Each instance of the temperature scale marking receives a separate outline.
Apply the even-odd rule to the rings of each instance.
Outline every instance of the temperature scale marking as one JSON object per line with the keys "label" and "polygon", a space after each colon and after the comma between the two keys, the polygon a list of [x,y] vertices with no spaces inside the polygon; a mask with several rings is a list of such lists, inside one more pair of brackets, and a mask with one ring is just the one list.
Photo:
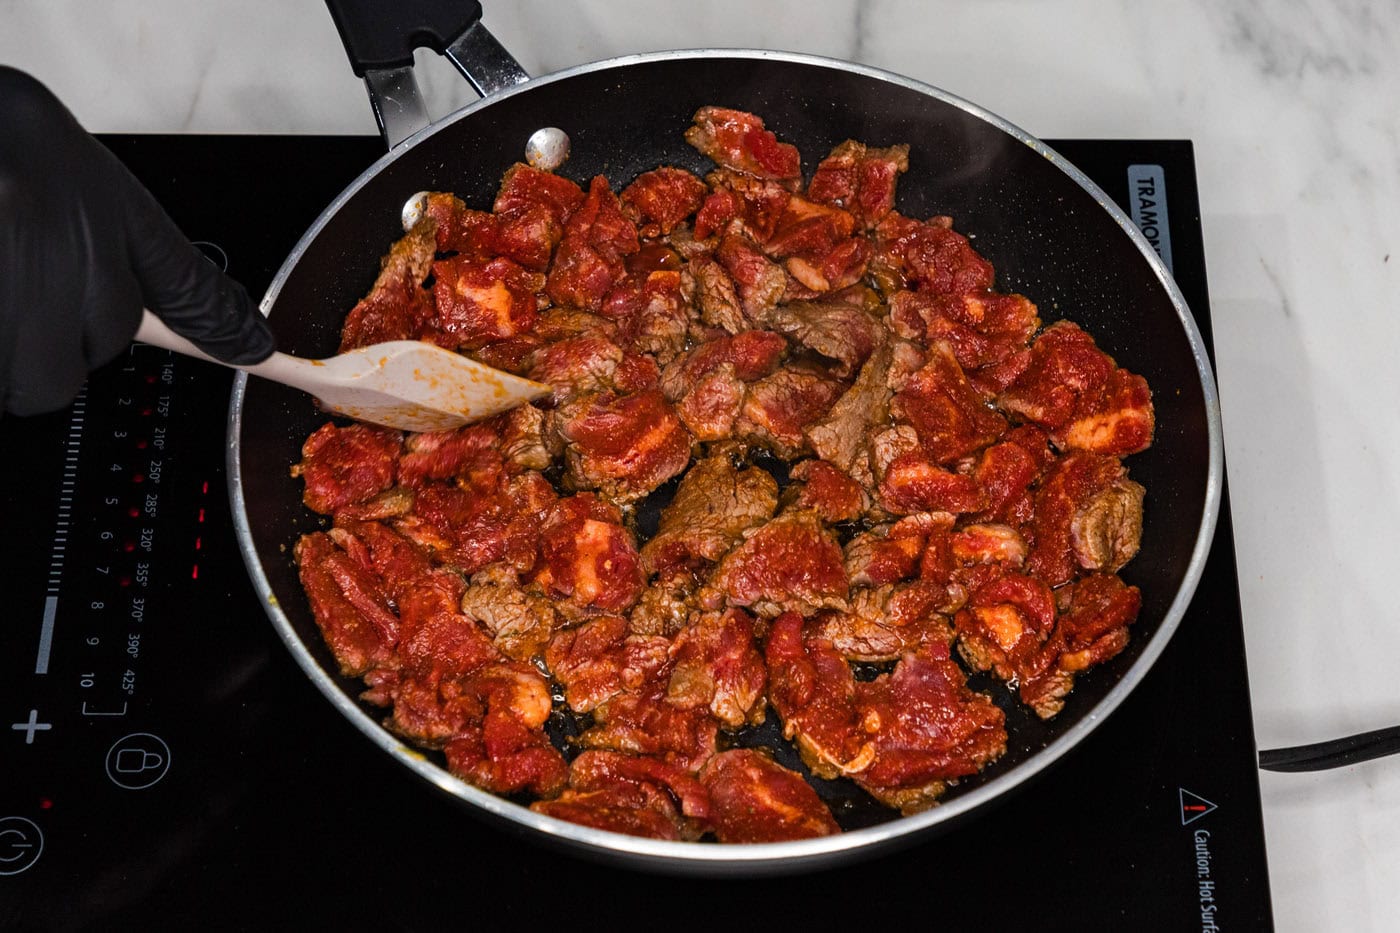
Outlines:
{"label": "temperature scale marking", "polygon": [[86,412],[87,385],[84,385],[75,399],[66,442],[64,464],[60,487],[60,495],[49,569],[35,670],[35,675],[44,675],[48,672],[58,601],[72,513],[73,497]]}

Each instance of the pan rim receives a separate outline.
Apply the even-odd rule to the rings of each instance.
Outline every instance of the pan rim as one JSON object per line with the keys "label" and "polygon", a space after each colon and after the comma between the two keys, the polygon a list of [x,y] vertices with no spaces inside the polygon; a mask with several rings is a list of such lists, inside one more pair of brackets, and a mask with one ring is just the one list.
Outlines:
{"label": "pan rim", "polygon": [[694,872],[806,870],[855,856],[858,850],[903,838],[911,841],[941,825],[951,825],[965,815],[1031,781],[1080,743],[1120,706],[1160,657],[1189,607],[1202,574],[1214,538],[1223,491],[1223,444],[1219,398],[1204,340],[1183,295],[1152,246],[1117,204],[1078,168],[1031,134],[979,105],[936,87],[886,70],[823,56],[774,50],[713,48],[640,53],[591,62],[542,76],[471,103],[410,136],[373,163],[333,200],[304,234],[279,269],[259,306],[266,316],[307,248],[346,202],[404,152],[476,111],[524,92],[585,74],[643,64],[683,59],[762,60],[830,68],[893,84],[949,104],[987,123],[1040,154],[1082,187],[1113,219],[1147,261],[1175,309],[1194,358],[1202,390],[1207,426],[1208,463],[1201,522],[1183,579],[1158,628],[1121,679],[1074,725],[1026,760],[951,801],[917,814],[831,836],[787,842],[751,844],[703,844],[646,839],[587,827],[543,815],[461,781],[386,730],[340,688],[298,636],[272,590],[253,543],[241,478],[241,428],[247,374],[236,375],[229,407],[226,458],[232,516],[240,552],[265,611],[302,670],[341,713],[375,744],[429,783],[491,815],[538,832],[556,841],[660,869]]}

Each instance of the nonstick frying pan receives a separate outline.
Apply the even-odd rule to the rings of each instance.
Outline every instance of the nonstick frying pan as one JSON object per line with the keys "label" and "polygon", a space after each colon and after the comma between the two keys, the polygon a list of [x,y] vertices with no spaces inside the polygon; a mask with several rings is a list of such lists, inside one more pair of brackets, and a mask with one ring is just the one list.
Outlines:
{"label": "nonstick frying pan", "polygon": [[[1154,391],[1158,430],[1152,448],[1127,460],[1132,477],[1148,489],[1142,549],[1121,575],[1142,590],[1143,606],[1126,651],[1081,677],[1059,716],[1042,722],[993,684],[991,692],[1007,710],[1008,748],[1004,758],[951,790],[939,807],[908,817],[857,802],[858,794],[836,782],[819,785],[848,832],[820,839],[757,845],[678,843],[634,838],[555,820],[457,780],[432,756],[406,746],[380,725],[381,712],[358,703],[359,682],[341,677],[306,604],[290,554],[295,539],[322,524],[301,502],[301,483],[288,474],[304,439],[327,419],[304,396],[272,383],[238,377],[231,402],[228,453],[231,497],[241,552],[274,625],[305,672],[336,708],[384,753],[476,814],[585,855],[653,870],[715,875],[747,875],[805,870],[870,855],[976,817],[977,811],[1023,785],[1077,745],[1127,696],[1161,653],[1190,603],[1214,533],[1223,473],[1218,401],[1204,346],[1184,299],[1146,240],[1102,191],[1043,143],[986,110],[935,88],[866,66],[797,54],[744,50],[681,51],[621,57],[530,80],[479,23],[480,5],[462,3],[461,22],[444,26],[393,5],[393,13],[337,2],[331,6],[358,72],[365,77],[391,149],[328,206],[281,267],[263,302],[282,349],[306,357],[334,352],[344,316],[374,281],[380,258],[402,233],[401,212],[417,191],[452,190],[473,207],[490,207],[504,169],[523,158],[527,141],[539,128],[561,127],[572,142],[572,156],[559,172],[582,183],[602,172],[618,190],[638,174],[661,165],[678,165],[703,175],[711,166],[681,138],[696,109],[710,103],[754,112],[803,153],[805,173],[846,138],[878,146],[910,143],[910,169],[899,182],[897,209],[911,217],[947,214],[997,270],[999,288],[1031,297],[1046,323],[1066,316],[1082,324],[1121,365],[1144,375]],[[487,96],[436,123],[414,130],[425,119],[410,97],[412,48],[425,43],[445,52]],[[1143,722],[1142,741],[1151,742],[1153,723]]]}

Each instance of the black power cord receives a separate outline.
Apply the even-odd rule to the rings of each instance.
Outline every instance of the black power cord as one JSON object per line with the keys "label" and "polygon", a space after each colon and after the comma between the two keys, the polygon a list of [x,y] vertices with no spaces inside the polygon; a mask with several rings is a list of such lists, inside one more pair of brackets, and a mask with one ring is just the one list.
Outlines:
{"label": "black power cord", "polygon": [[1400,752],[1400,725],[1309,745],[1260,751],[1258,756],[1260,769],[1280,772],[1318,771],[1346,766]]}

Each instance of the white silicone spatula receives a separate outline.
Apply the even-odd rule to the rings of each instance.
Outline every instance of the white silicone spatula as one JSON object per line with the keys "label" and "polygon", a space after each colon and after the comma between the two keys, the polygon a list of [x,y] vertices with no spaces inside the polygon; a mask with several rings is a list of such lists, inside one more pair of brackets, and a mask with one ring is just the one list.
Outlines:
{"label": "white silicone spatula", "polygon": [[493,415],[549,394],[551,387],[493,369],[456,353],[422,342],[409,340],[380,343],[321,360],[304,359],[277,352],[262,363],[231,367],[204,353],[146,309],[135,339],[175,352],[224,365],[311,393],[328,410],[362,421],[408,431],[444,431]]}

